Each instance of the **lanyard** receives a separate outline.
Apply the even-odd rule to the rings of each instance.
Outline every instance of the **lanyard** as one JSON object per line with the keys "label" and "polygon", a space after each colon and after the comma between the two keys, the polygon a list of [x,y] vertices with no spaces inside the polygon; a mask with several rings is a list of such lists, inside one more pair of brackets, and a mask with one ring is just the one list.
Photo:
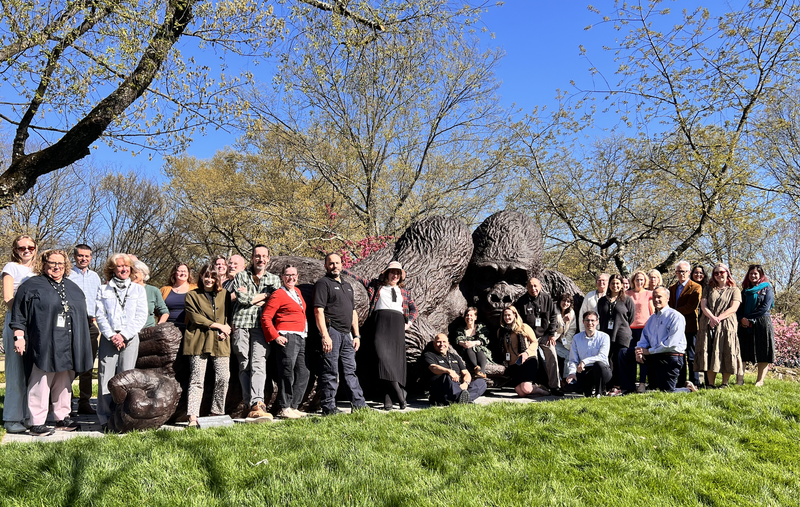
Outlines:
{"label": "lanyard", "polygon": [[124,313],[126,303],[129,295],[129,288],[131,287],[126,288],[125,296],[124,299],[120,299],[119,293],[116,287],[112,285],[112,289],[113,289],[116,297]]}
{"label": "lanyard", "polygon": [[292,290],[288,289],[287,287],[283,286],[282,288],[286,291],[293,300],[302,307],[303,307],[303,305],[300,298],[296,293],[294,289]]}
{"label": "lanyard", "polygon": [[64,312],[65,313],[69,312],[70,309],[65,289],[65,285],[62,278],[62,281],[58,283],[54,283],[54,281],[47,276],[48,281],[57,293],[59,295]]}

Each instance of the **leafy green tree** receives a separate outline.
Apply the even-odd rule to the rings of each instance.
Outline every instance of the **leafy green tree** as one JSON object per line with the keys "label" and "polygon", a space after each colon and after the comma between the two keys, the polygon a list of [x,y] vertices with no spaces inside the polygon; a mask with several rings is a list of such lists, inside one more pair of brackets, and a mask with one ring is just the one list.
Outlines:
{"label": "leafy green tree", "polygon": [[[256,63],[269,54],[274,42],[286,33],[284,19],[274,14],[272,2],[253,0],[224,0],[204,3],[198,0],[73,0],[62,2],[43,0],[8,0],[0,7],[0,54],[6,91],[13,91],[0,108],[0,120],[14,129],[11,156],[0,179],[0,207],[8,207],[42,176],[84,158],[99,139],[119,146],[122,140],[135,149],[152,148],[174,149],[183,147],[194,130],[210,124],[219,126],[242,112],[242,104],[232,101],[232,90],[254,80],[250,72],[234,76],[227,67],[227,57],[244,56]],[[329,3],[313,0],[296,0],[317,10],[333,11],[336,17],[354,20],[377,32],[382,28],[366,2],[353,7],[340,0]],[[200,62],[181,53],[192,48],[215,50],[220,58],[216,66],[209,57]],[[32,133],[41,141],[41,147],[28,143]],[[181,39],[188,45],[179,47]]]}
{"label": "leafy green tree", "polygon": [[[324,15],[312,9],[298,10],[293,20],[300,34],[292,40],[292,51],[285,56],[273,88],[256,90],[249,99],[258,115],[247,139],[250,153],[261,154],[268,145],[278,144],[292,159],[298,175],[321,185],[322,202],[333,203],[336,215],[358,226],[358,237],[396,234],[416,219],[432,214],[452,214],[472,223],[489,209],[496,209],[509,175],[509,112],[500,105],[496,93],[499,84],[493,73],[502,54],[494,50],[482,50],[472,28],[478,13],[470,8],[454,13],[446,0],[424,1],[383,2],[378,8],[381,12],[396,9],[381,33],[345,18]],[[414,25],[399,25],[391,22],[394,17],[417,17]]]}

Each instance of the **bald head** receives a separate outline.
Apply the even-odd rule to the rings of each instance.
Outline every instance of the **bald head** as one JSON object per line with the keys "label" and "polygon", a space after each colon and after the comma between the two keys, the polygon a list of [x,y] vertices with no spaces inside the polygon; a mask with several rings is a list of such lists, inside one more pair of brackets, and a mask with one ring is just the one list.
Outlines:
{"label": "bald head", "polygon": [[527,285],[527,290],[529,295],[533,297],[538,297],[542,290],[542,285],[539,279],[535,278],[531,278]]}

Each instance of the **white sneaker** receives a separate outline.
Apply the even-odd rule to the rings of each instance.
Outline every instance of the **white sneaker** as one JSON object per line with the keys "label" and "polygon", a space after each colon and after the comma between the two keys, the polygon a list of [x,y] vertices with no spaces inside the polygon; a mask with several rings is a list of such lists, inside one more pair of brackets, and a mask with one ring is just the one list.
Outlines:
{"label": "white sneaker", "polygon": [[301,416],[296,413],[292,408],[284,408],[279,412],[278,416],[284,419],[299,419]]}

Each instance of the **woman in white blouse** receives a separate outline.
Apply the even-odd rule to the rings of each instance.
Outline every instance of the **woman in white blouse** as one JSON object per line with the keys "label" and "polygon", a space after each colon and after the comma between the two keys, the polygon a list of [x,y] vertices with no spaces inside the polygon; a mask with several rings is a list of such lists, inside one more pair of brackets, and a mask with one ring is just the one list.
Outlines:
{"label": "woman in white blouse", "polygon": [[559,359],[559,366],[563,378],[567,378],[568,372],[566,366],[569,356],[572,340],[577,331],[577,326],[575,314],[573,306],[573,299],[572,295],[566,293],[561,295],[558,301],[558,310],[556,314],[557,322],[556,334],[554,336],[556,343],[556,352]]}
{"label": "woman in white blouse", "polygon": [[104,273],[108,283],[99,288],[97,298],[97,323],[101,333],[101,337],[98,352],[98,376],[99,382],[97,415],[104,428],[111,414],[111,396],[108,392],[108,381],[118,373],[135,368],[138,355],[139,341],[138,334],[145,324],[148,314],[148,307],[145,289],[140,285],[132,282],[130,277],[134,261],[126,254],[116,253],[111,256],[106,263]]}
{"label": "woman in white blouse", "polygon": [[12,243],[11,261],[2,268],[3,296],[7,308],[5,322],[3,329],[3,346],[5,350],[5,376],[6,388],[3,412],[4,426],[9,433],[22,433],[26,431],[25,421],[28,417],[27,398],[27,384],[22,357],[22,353],[17,353],[15,347],[14,333],[9,326],[14,297],[19,286],[26,280],[36,274],[33,272],[37,251],[36,243],[30,235],[19,235]]}

